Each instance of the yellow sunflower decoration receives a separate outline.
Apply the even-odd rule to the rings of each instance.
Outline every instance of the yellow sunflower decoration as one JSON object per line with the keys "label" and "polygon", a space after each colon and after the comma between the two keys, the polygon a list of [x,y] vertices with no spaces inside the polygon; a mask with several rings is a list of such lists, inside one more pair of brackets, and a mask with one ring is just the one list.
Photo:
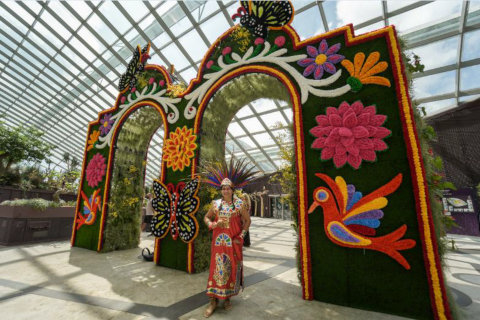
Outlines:
{"label": "yellow sunflower decoration", "polygon": [[185,126],[181,128],[176,128],[175,132],[170,132],[169,138],[165,140],[165,144],[163,150],[163,161],[166,161],[167,168],[172,168],[174,172],[178,170],[182,171],[191,164],[191,160],[194,156],[194,151],[197,147],[197,144],[195,143],[197,136],[193,134],[193,129],[189,129]]}

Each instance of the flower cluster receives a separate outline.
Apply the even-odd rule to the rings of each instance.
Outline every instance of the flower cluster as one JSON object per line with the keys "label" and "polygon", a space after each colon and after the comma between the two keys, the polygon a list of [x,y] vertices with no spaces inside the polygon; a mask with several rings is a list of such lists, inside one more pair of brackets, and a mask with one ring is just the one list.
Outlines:
{"label": "flower cluster", "polygon": [[163,161],[166,161],[167,168],[172,168],[174,172],[178,170],[182,171],[191,164],[191,159],[194,155],[194,151],[197,147],[197,144],[195,143],[197,136],[193,134],[193,129],[189,129],[185,126],[181,128],[177,127],[174,133],[170,131],[169,138],[165,140],[164,144],[163,153]]}
{"label": "flower cluster", "polygon": [[106,167],[105,158],[99,153],[98,153],[94,155],[90,161],[87,166],[86,172],[86,176],[87,182],[90,187],[95,187],[102,181],[104,174],[105,176]]}
{"label": "flower cluster", "polygon": [[362,102],[358,101],[350,105],[346,102],[341,103],[339,108],[328,107],[326,111],[326,115],[320,115],[315,118],[318,125],[311,129],[310,133],[316,137],[311,147],[315,149],[322,149],[321,156],[321,160],[328,160],[333,158],[334,165],[338,168],[342,167],[347,163],[355,169],[360,167],[362,160],[371,161],[376,161],[376,151],[381,151],[385,150],[389,147],[382,139],[390,135],[391,131],[381,126],[386,120],[386,115],[377,115],[375,105],[364,107]]}

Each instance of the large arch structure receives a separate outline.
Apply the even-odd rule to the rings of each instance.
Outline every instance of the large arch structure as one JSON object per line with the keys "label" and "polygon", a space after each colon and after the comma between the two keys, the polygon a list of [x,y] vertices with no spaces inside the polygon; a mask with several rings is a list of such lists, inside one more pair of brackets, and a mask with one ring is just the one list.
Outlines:
{"label": "large arch structure", "polygon": [[[451,318],[434,232],[423,163],[398,42],[393,26],[355,37],[350,25],[301,41],[293,28],[288,24],[282,28],[270,31],[265,38],[256,38],[237,25],[229,29],[215,42],[205,55],[198,74],[185,91],[177,92],[168,73],[162,67],[147,65],[144,71],[136,74],[136,84],[120,92],[113,108],[101,112],[98,119],[89,125],[82,174],[76,221],[71,245],[101,251],[105,242],[104,233],[110,227],[106,220],[110,213],[108,203],[111,172],[114,161],[114,148],[117,132],[131,111],[143,105],[151,105],[158,109],[164,122],[165,136],[161,175],[157,181],[157,191],[164,188],[169,198],[174,193],[181,193],[186,182],[195,179],[198,163],[204,158],[221,157],[208,134],[208,127],[215,125],[215,98],[221,99],[222,91],[233,83],[240,89],[244,80],[256,83],[284,88],[279,95],[291,102],[294,116],[295,151],[297,170],[300,265],[303,298],[419,318]],[[185,218],[191,222],[189,230],[173,235],[170,227],[174,220],[157,215],[155,224],[166,227],[156,239],[154,261],[159,265],[194,273],[195,239],[198,234],[200,215],[194,211]],[[255,99],[258,94],[238,90],[244,101]],[[112,127],[95,138],[92,134],[108,123]],[[272,97],[269,92],[257,90],[266,97]],[[104,158],[104,166],[99,159],[98,153]],[[239,29],[244,37],[239,41]],[[189,193],[188,197],[196,197],[196,193]],[[89,210],[83,211],[85,203]]]}

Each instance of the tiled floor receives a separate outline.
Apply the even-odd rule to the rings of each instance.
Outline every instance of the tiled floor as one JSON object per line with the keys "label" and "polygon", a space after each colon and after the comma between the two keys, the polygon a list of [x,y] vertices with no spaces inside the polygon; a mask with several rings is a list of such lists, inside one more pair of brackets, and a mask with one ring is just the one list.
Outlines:
{"label": "tiled floor", "polygon": [[[140,258],[140,248],[103,254],[77,248],[71,248],[67,241],[13,247],[0,247],[0,319],[7,319],[149,319],[154,318],[177,319],[201,319],[207,300],[204,293],[208,272],[190,275],[183,272],[157,266]],[[313,301],[304,301],[301,297],[301,288],[297,279],[294,246],[295,240],[294,233],[288,221],[254,218],[251,230],[252,246],[244,250],[244,259],[246,288],[240,295],[232,299],[234,309],[228,312],[220,308],[212,315],[212,319],[401,319],[394,316],[344,307]],[[447,272],[448,284],[459,305],[460,314],[462,319],[474,319],[480,312],[480,238],[452,235],[456,249],[448,254],[447,261],[449,268]],[[143,234],[141,247],[153,246],[153,238]]]}

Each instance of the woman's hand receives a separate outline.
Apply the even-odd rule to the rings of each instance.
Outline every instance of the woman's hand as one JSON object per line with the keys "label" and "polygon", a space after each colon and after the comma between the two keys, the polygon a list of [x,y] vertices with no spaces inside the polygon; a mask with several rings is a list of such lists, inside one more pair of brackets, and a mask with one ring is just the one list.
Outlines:
{"label": "woman's hand", "polygon": [[243,244],[243,239],[240,237],[235,237],[233,241],[235,244]]}
{"label": "woman's hand", "polygon": [[216,226],[221,227],[219,228],[224,228],[228,226],[228,222],[227,218],[222,217],[220,218],[219,218],[216,224]]}

